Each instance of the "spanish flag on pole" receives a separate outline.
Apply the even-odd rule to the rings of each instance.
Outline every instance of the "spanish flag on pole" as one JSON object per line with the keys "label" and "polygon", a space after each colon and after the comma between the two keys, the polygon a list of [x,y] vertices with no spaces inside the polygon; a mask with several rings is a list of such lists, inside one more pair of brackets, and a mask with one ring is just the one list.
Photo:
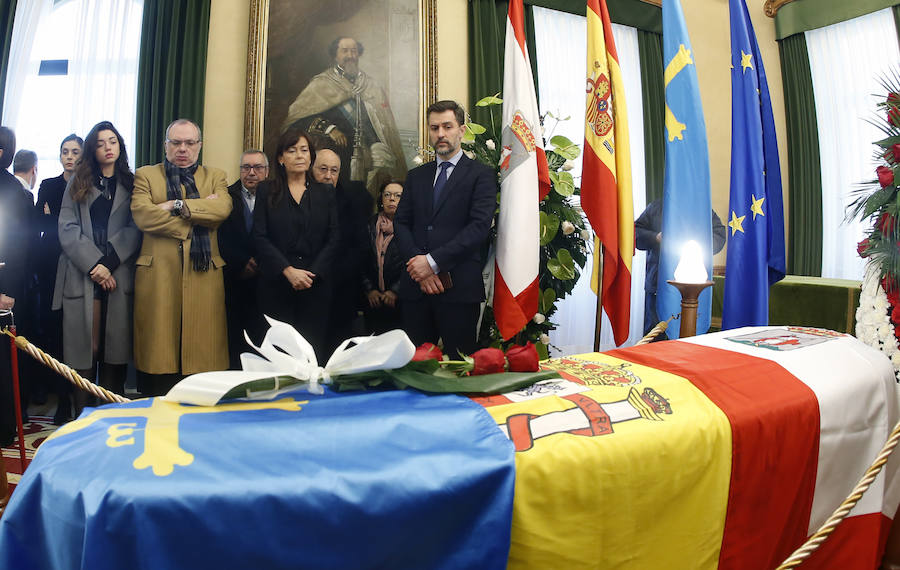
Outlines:
{"label": "spanish flag on pole", "polygon": [[503,152],[506,158],[501,166],[501,187],[497,239],[496,270],[493,304],[495,320],[503,338],[508,339],[520,331],[537,312],[539,289],[539,202],[550,190],[549,172],[539,132],[540,119],[532,74],[525,41],[523,0],[512,0],[509,4],[506,30],[503,98],[503,126],[502,138]]}
{"label": "spanish flag on pole", "polygon": [[[600,292],[602,305],[612,325],[614,338],[617,345],[623,344],[629,335],[631,270],[634,249],[633,206],[627,113],[623,84],[608,11],[605,0],[587,0],[587,88],[585,138],[581,195],[582,206],[595,233],[594,263],[591,284],[593,291]],[[599,259],[600,243],[602,243],[602,267]],[[602,270],[602,291],[600,286]]]}

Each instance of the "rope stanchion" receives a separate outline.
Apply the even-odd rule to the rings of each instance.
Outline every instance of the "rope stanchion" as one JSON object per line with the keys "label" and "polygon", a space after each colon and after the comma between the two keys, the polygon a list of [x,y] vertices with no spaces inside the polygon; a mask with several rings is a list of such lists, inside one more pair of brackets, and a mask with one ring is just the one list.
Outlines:
{"label": "rope stanchion", "polygon": [[[18,437],[18,444],[20,455],[21,464],[23,470],[27,467],[22,410],[21,401],[21,393],[18,362],[18,353],[14,338],[10,339],[10,361],[16,421]],[[16,329],[15,324],[11,324],[9,329],[14,336]]]}
{"label": "rope stanchion", "polygon": [[776,570],[785,570],[797,567],[812,555],[815,551],[833,532],[852,510],[875,479],[900,441],[900,421],[894,427],[888,439],[874,461],[867,470],[859,482],[849,495],[817,531],[799,548],[792,553]]}
{"label": "rope stanchion", "polygon": [[122,403],[132,401],[124,396],[116,394],[81,377],[76,371],[52,357],[28,341],[24,336],[18,335],[4,327],[0,332],[10,337],[14,346],[27,353],[35,359],[47,366],[68,380],[77,387],[107,402]]}

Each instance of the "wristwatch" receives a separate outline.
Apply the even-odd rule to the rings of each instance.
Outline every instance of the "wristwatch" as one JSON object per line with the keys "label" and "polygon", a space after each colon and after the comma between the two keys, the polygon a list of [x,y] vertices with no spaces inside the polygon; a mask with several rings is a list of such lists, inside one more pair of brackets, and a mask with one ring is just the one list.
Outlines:
{"label": "wristwatch", "polygon": [[184,205],[183,200],[177,198],[174,202],[173,208],[171,212],[172,216],[181,216]]}

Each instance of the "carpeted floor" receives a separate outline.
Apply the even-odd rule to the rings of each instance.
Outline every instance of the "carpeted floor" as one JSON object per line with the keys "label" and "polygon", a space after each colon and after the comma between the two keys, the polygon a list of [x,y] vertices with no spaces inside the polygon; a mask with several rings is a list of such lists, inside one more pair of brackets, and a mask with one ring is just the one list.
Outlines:
{"label": "carpeted floor", "polygon": [[[34,456],[36,450],[57,427],[52,422],[52,416],[36,416],[32,415],[29,422],[24,424],[26,458],[29,462]],[[18,437],[12,446],[2,448],[3,463],[7,472],[8,481],[12,489],[18,483],[23,471],[20,458],[20,451],[18,445]]]}

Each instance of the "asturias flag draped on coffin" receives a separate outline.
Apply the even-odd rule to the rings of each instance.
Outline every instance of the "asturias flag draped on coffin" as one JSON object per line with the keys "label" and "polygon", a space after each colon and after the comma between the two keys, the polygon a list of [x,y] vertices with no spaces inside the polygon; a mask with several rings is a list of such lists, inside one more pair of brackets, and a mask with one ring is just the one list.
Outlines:
{"label": "asturias flag draped on coffin", "polygon": [[[709,162],[706,132],[692,50],[679,0],[665,0],[662,7],[665,98],[666,155],[665,166],[662,231],[657,302],[657,314],[661,321],[681,312],[681,295],[675,287],[666,282],[672,279],[686,242],[697,241],[704,257],[703,262],[709,277],[712,267],[712,234]],[[709,329],[711,313],[711,289],[707,289],[700,293],[696,329],[697,334],[706,333]],[[676,320],[666,329],[670,338],[678,338],[680,320]]]}
{"label": "asturias flag draped on coffin", "polygon": [[762,59],[744,0],[729,0],[731,27],[732,121],[732,146],[728,244],[722,327],[728,329],[743,326],[768,324],[768,288],[785,276],[785,251],[781,177],[775,129],[770,97]]}
{"label": "asturias flag draped on coffin", "polygon": [[0,568],[32,569],[81,567],[94,569],[153,568],[411,568],[506,568],[514,485],[513,448],[481,406],[459,396],[432,397],[410,390],[313,396],[298,389],[272,401],[230,403],[211,407],[182,405],[157,398],[85,410],[80,418],[60,428],[41,448],[17,487],[0,525]]}
{"label": "asturias flag draped on coffin", "polygon": [[[632,256],[634,252],[634,223],[630,153],[626,102],[623,82],[608,12],[605,0],[587,0],[587,91],[581,196],[581,205],[596,235],[591,283],[593,291],[600,294],[602,305],[612,325],[614,339],[617,345],[624,343],[629,335]],[[602,244],[602,266],[600,259],[598,241]],[[599,276],[602,267],[602,288]]]}
{"label": "asturias flag draped on coffin", "polygon": [[502,135],[503,153],[506,157],[501,166],[501,187],[497,237],[496,269],[493,303],[494,317],[503,338],[510,338],[521,330],[537,312],[539,291],[539,255],[540,241],[539,202],[550,190],[549,173],[540,133],[540,118],[525,38],[523,1],[511,0],[509,6],[506,27],[503,102],[503,130]]}

